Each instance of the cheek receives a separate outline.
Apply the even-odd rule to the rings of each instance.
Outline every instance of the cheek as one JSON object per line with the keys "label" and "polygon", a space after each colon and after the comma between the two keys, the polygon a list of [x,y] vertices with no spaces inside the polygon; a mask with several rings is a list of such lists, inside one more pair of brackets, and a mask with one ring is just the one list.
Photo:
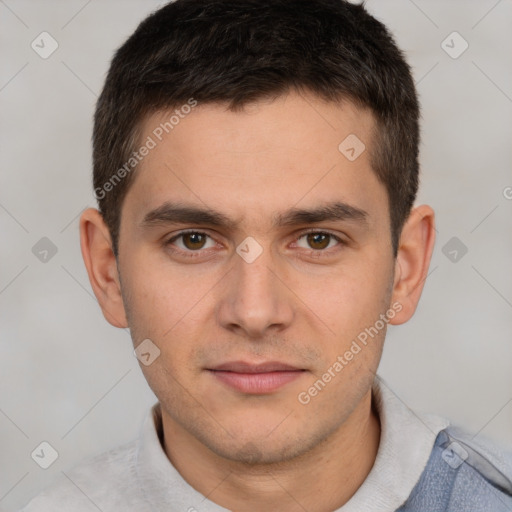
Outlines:
{"label": "cheek", "polygon": [[[147,266],[147,270],[141,271],[144,267],[134,260],[129,278],[123,281],[123,295],[128,312],[128,319],[132,337],[135,345],[148,338],[159,347],[160,353],[159,364],[153,367],[143,368],[147,376],[154,371],[158,373],[156,368],[162,364],[174,373],[181,373],[193,366],[195,345],[195,340],[200,339],[205,317],[209,313],[204,309],[210,307],[207,294],[214,284],[205,279],[193,280],[182,272],[171,269],[169,265],[161,265],[155,264]],[[129,266],[126,264],[125,271],[129,272]]]}
{"label": "cheek", "polygon": [[373,316],[378,316],[382,309],[387,307],[386,299],[390,293],[389,286],[391,278],[388,268],[383,268],[382,262],[361,255],[357,261],[335,270],[323,279],[321,286],[316,286],[316,292],[310,289],[308,293],[310,303],[323,315],[331,321],[343,324],[350,323],[356,324]]}
{"label": "cheek", "polygon": [[124,295],[129,304],[131,322],[150,331],[153,335],[162,336],[180,320],[192,306],[194,299],[200,292],[182,272],[172,268],[169,264],[149,255],[140,254],[126,260],[123,270],[127,277],[123,282],[126,293]]}
{"label": "cheek", "polygon": [[[323,359],[327,367],[335,362],[337,357],[351,351],[348,355],[350,362],[342,372],[345,377],[355,378],[362,367],[376,369],[379,360],[387,325],[382,324],[381,317],[389,308],[392,275],[382,259],[373,256],[379,252],[374,249],[366,254],[359,254],[357,260],[346,266],[322,280],[323,288],[317,287],[315,293],[310,293],[307,303],[323,323],[329,326],[329,330],[324,329],[326,335],[316,338],[325,355]],[[358,344],[354,344],[354,340],[363,340]]]}
{"label": "cheek", "polygon": [[133,313],[131,320],[135,324],[148,330],[148,335],[151,334],[156,337],[159,337],[173,326],[174,315],[169,315],[172,310],[169,306],[177,303],[176,288],[167,285],[164,279],[154,280],[148,274],[145,278],[132,280],[130,291],[130,308]]}

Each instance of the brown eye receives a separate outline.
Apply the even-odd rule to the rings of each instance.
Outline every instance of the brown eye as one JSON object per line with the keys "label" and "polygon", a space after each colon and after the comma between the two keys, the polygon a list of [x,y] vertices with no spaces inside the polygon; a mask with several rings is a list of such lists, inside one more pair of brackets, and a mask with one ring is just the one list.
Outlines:
{"label": "brown eye", "polygon": [[341,248],[345,243],[343,239],[329,232],[317,231],[310,231],[301,235],[296,241],[296,246],[309,251],[312,254],[316,253],[319,256],[323,255],[327,256],[333,254],[333,252]]}
{"label": "brown eye", "polygon": [[329,244],[332,235],[325,233],[308,233],[307,236],[307,241],[310,247],[317,250],[325,249]]}
{"label": "brown eye", "polygon": [[183,253],[200,252],[201,249],[208,249],[214,247],[215,243],[211,236],[206,233],[197,231],[189,231],[180,233],[168,240],[165,245],[172,249],[177,248]]}
{"label": "brown eye", "polygon": [[206,237],[204,234],[198,233],[186,233],[181,235],[183,240],[183,244],[187,249],[194,250],[201,249],[205,246]]}

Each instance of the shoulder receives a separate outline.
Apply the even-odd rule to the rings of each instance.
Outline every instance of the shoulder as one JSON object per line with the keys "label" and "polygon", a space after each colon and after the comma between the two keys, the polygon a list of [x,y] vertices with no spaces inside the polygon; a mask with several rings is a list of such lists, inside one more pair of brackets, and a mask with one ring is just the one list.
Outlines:
{"label": "shoulder", "polygon": [[400,508],[400,512],[414,512],[427,509],[438,512],[448,511],[455,512],[470,510],[476,512],[508,512],[512,510],[512,452],[501,449],[490,440],[475,438],[461,428],[450,426],[438,433],[429,461],[421,477],[406,503]]}
{"label": "shoulder", "polygon": [[458,427],[449,426],[444,432],[445,435],[438,439],[439,449],[443,449],[445,459],[458,449],[460,452],[459,457],[464,463],[472,468],[475,474],[484,479],[491,485],[512,496],[512,451],[503,449],[489,439],[472,436],[464,430]]}
{"label": "shoulder", "polygon": [[132,506],[138,495],[138,487],[135,463],[137,455],[137,441],[132,441],[94,457],[87,459],[68,471],[63,471],[53,484],[30,501],[20,512],[57,512],[62,511],[85,512],[103,510],[121,510],[128,503]]}

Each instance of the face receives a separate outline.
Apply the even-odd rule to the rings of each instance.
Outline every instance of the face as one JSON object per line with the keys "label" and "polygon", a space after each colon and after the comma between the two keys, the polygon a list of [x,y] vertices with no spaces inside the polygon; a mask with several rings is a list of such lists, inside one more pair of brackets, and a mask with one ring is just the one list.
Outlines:
{"label": "face", "polygon": [[[314,97],[291,93],[272,101],[260,101],[235,114],[222,105],[198,105],[159,141],[153,131],[172,114],[160,112],[144,120],[142,140],[152,137],[157,144],[140,164],[122,207],[118,265],[124,308],[135,346],[149,338],[161,353],[150,365],[141,367],[148,382],[163,406],[164,424],[185,431],[215,453],[231,460],[250,462],[272,462],[286,460],[306,452],[342,426],[368,394],[380,358],[392,297],[395,263],[392,252],[387,192],[371,170],[369,155],[374,124],[371,114],[349,103],[327,104]],[[340,152],[340,143],[353,133],[367,148],[354,160],[362,146]]]}

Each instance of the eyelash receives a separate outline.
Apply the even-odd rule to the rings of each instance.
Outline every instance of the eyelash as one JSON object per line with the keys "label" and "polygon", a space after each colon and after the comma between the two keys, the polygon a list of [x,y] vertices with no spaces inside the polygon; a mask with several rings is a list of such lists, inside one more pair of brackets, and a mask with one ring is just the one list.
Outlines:
{"label": "eyelash", "polygon": [[[172,243],[181,237],[187,234],[197,234],[206,236],[213,239],[208,233],[196,230],[186,230],[180,232],[164,242],[164,246],[170,249],[172,253],[177,253],[177,254],[192,258],[200,256],[205,251],[201,249],[195,251],[189,250],[185,251],[181,249],[176,249],[172,247]],[[320,234],[327,235],[335,239],[341,247],[342,246],[347,245],[347,242],[338,236],[328,231],[318,230],[313,228],[303,232],[293,241],[296,242],[305,236],[312,233],[315,234]],[[310,249],[311,253],[315,254],[315,257],[323,253],[331,254],[329,249]]]}

